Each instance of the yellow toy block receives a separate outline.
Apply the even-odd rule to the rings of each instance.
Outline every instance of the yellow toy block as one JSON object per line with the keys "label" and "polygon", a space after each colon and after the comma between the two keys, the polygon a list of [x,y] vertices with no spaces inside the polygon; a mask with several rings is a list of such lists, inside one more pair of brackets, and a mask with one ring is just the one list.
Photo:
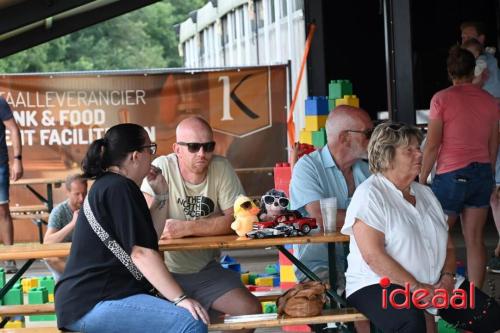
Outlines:
{"label": "yellow toy block", "polygon": [[280,282],[296,282],[296,277],[293,269],[293,265],[280,265]]}
{"label": "yellow toy block", "polygon": [[305,128],[308,131],[317,131],[325,127],[326,121],[328,116],[326,115],[316,116],[310,115],[306,115],[305,118],[306,125]]}
{"label": "yellow toy block", "polygon": [[306,143],[311,145],[313,144],[312,137],[312,131],[308,131],[303,129],[303,130],[300,131],[299,142],[302,143]]}
{"label": "yellow toy block", "polygon": [[359,100],[356,95],[344,95],[344,97],[339,99],[336,99],[335,105],[337,106],[342,105],[349,105],[355,107],[359,107]]}
{"label": "yellow toy block", "polygon": [[48,302],[50,303],[54,303],[54,294],[48,294]]}
{"label": "yellow toy block", "polygon": [[39,284],[39,280],[36,278],[23,278],[21,282],[22,283],[22,287],[23,293],[28,293],[28,291],[32,288],[37,288]]}
{"label": "yellow toy block", "polygon": [[[241,275],[241,280],[243,284],[248,285],[249,283],[249,273],[244,273],[242,274]],[[49,302],[50,300],[50,294],[49,296]]]}
{"label": "yellow toy block", "polygon": [[273,285],[273,277],[260,277],[255,279],[255,285],[258,286],[268,286],[272,287]]}
{"label": "yellow toy block", "polygon": [[16,320],[12,321],[8,321],[4,327],[7,328],[25,328],[25,324],[24,321],[19,320]]}

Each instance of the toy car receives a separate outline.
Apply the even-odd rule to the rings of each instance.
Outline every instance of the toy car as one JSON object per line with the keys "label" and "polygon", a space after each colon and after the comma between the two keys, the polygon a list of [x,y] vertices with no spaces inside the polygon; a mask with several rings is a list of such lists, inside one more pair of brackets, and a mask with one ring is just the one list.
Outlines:
{"label": "toy car", "polygon": [[273,219],[273,222],[277,225],[281,223],[292,226],[297,230],[298,230],[300,234],[304,234],[304,235],[309,233],[311,229],[318,229],[317,223],[315,218],[304,217],[303,218],[299,212],[292,211],[278,216]]}
{"label": "toy car", "polygon": [[260,228],[249,232],[245,235],[250,238],[259,238],[259,239],[271,237],[280,237],[297,236],[298,233],[293,226],[291,226],[284,224],[278,224],[277,226],[269,228]]}

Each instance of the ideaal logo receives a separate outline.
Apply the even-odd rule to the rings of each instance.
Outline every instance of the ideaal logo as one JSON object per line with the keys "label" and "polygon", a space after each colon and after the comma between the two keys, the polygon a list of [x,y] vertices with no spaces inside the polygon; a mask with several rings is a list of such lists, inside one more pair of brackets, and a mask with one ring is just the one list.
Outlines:
{"label": "ideaal logo", "polygon": [[183,207],[186,217],[191,217],[193,218],[198,217],[202,217],[207,216],[214,212],[214,208],[215,206],[213,201],[209,197],[199,196],[189,196],[184,199],[177,198],[177,203]]}
{"label": "ideaal logo", "polygon": [[[404,289],[398,289],[392,290],[389,294],[387,289],[391,283],[390,278],[384,277],[380,279],[379,283],[382,288],[382,308],[387,310],[388,302],[395,309],[410,309],[410,298],[414,307],[418,309],[426,309],[432,307],[436,309],[446,309],[450,306],[455,309],[464,309],[468,308],[473,309],[475,308],[475,298],[474,283],[470,281],[469,292],[469,300],[465,290],[461,289],[453,289],[451,296],[446,289],[442,288],[435,289],[433,295],[431,295],[427,289],[417,288],[410,293],[410,285],[407,281],[405,284]],[[404,300],[401,304],[396,302],[396,295],[402,295]],[[432,296],[430,300],[428,296]]]}

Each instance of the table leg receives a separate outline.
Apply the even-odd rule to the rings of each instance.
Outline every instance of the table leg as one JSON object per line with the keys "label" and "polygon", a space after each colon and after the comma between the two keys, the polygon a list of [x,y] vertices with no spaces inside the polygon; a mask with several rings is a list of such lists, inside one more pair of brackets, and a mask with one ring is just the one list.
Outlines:
{"label": "table leg", "polygon": [[14,285],[20,278],[28,268],[32,265],[35,260],[36,259],[30,259],[26,261],[26,262],[18,271],[18,272],[13,275],[0,291],[0,299],[2,299],[5,295]]}
{"label": "table leg", "polygon": [[48,183],[50,184],[47,184],[47,204],[49,213],[52,211],[53,207],[53,195],[52,184]]}

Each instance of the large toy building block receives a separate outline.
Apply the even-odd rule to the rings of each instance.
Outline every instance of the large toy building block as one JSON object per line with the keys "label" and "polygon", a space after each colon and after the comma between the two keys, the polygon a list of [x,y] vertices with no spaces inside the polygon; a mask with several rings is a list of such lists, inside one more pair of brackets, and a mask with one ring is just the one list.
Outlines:
{"label": "large toy building block", "polygon": [[10,320],[5,324],[4,328],[25,328],[25,324],[23,320]]}
{"label": "large toy building block", "polygon": [[[28,303],[31,304],[43,304],[48,303],[48,293],[47,288],[43,287],[39,287],[35,288],[32,288],[28,293]],[[56,316],[53,314],[49,314],[51,315],[33,315],[29,316],[30,321],[52,321],[56,320]]]}
{"label": "large toy building block", "polygon": [[244,285],[248,285],[249,283],[249,275],[251,274],[247,273],[243,273],[240,275],[241,279],[241,280]]}
{"label": "large toy building block", "polygon": [[328,115],[330,108],[329,110],[328,104],[328,100],[326,97],[322,96],[311,96],[306,99],[305,104],[305,115],[307,116],[311,116]]}
{"label": "large toy building block", "polygon": [[293,267],[292,265],[282,265],[280,268],[280,278],[281,282],[296,282],[296,278]]}
{"label": "large toy building block", "polygon": [[272,275],[279,274],[279,263],[275,263],[277,264],[268,264],[265,268],[265,273],[268,274]]}
{"label": "large toy building block", "polygon": [[3,298],[3,305],[20,305],[24,304],[23,297],[22,286],[18,283],[16,283],[11,289],[7,291],[7,292]]}
{"label": "large toy building block", "polygon": [[51,276],[47,276],[39,278],[39,284],[37,284],[41,287],[45,287],[47,290],[49,295],[52,294],[54,294],[55,284],[54,278]]}
{"label": "large toy building block", "polygon": [[221,266],[227,269],[229,269],[239,273],[240,271],[241,273],[241,265],[233,258],[227,255],[225,255],[221,258],[220,262]]}
{"label": "large toy building block", "polygon": [[275,302],[269,301],[265,301],[267,302],[261,302],[262,310],[263,313],[277,313],[277,307]]}
{"label": "large toy building block", "polygon": [[286,193],[287,197],[290,197],[289,192],[289,186],[291,178],[291,168],[289,163],[277,163],[274,168],[274,188],[278,190],[284,191]]}
{"label": "large toy building block", "polygon": [[314,116],[310,115],[306,115],[305,118],[305,130],[313,132],[325,127],[326,121],[328,116],[326,115]]}
{"label": "large toy building block", "polygon": [[352,95],[353,90],[352,85],[352,83],[348,80],[331,80],[329,86],[329,94],[328,98],[331,99],[336,99],[341,98],[345,95]]}
{"label": "large toy building block", "polygon": [[0,288],[4,286],[6,281],[6,277],[4,268],[0,267]]}
{"label": "large toy building block", "polygon": [[23,278],[21,281],[22,285],[22,288],[24,293],[28,293],[32,288],[35,288],[39,286],[39,282],[38,278]]}
{"label": "large toy building block", "polygon": [[328,99],[328,107],[331,112],[335,107],[336,105],[336,99]]}
{"label": "large toy building block", "polygon": [[307,131],[309,130],[302,129],[299,134],[299,142],[308,144],[312,145],[312,131]]}
{"label": "large toy building block", "polygon": [[316,131],[312,133],[313,144],[315,148],[320,148],[326,145],[327,141],[326,131],[325,128],[322,128],[318,131]]}
{"label": "large toy building block", "polygon": [[345,95],[344,97],[336,100],[336,106],[343,105],[349,105],[355,107],[359,107],[359,99],[355,96],[357,95]]}
{"label": "large toy building block", "polygon": [[259,277],[255,279],[255,285],[260,286],[267,286],[272,287],[273,285],[273,278],[272,276],[269,276],[265,277]]}

